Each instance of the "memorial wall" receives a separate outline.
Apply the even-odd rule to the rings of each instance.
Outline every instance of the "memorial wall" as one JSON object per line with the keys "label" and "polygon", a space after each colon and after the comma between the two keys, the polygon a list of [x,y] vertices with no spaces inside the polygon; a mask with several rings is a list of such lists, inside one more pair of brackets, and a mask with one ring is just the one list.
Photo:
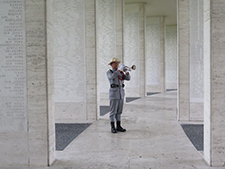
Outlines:
{"label": "memorial wall", "polygon": [[139,61],[140,63],[139,48],[140,50],[139,41],[139,30],[140,32],[139,25],[139,4],[126,4],[125,6],[124,25],[124,64],[130,67],[135,64],[137,68],[137,70],[131,72],[131,79],[132,80],[127,83],[126,84],[126,96],[131,97],[139,97],[139,85],[140,81],[139,80],[140,76],[139,71],[140,73],[140,67]]}
{"label": "memorial wall", "polygon": [[146,20],[146,91],[149,92],[164,92],[164,81],[165,77],[164,70],[164,18],[162,17],[148,17]]}
{"label": "memorial wall", "polygon": [[177,89],[177,26],[175,25],[171,26],[166,26],[166,30],[165,47],[165,57],[166,75],[166,89]]}
{"label": "memorial wall", "polygon": [[71,119],[86,119],[86,68],[85,45],[85,1],[81,0],[71,0],[67,1],[55,0],[52,5],[53,7],[53,16],[54,38],[52,43],[54,43],[53,48],[54,52],[55,84],[55,104],[56,120]]}
{"label": "memorial wall", "polygon": [[49,107],[53,106],[50,98],[50,92],[47,88],[53,88],[53,83],[47,80],[47,75],[51,77],[53,73],[50,68],[52,64],[50,60],[47,59],[46,36],[46,1],[18,0],[0,0],[0,85],[0,157],[0,166],[46,166],[51,164],[54,160],[54,153],[50,152],[50,149],[54,149],[52,144],[55,140],[54,135],[54,121],[50,117],[53,112]]}
{"label": "memorial wall", "polygon": [[[27,123],[27,90],[26,86],[27,81],[26,76],[26,57],[25,20],[25,13],[24,0],[14,0],[10,1],[6,0],[0,0],[0,68],[0,150],[0,166],[6,166],[13,163],[19,166],[22,165],[26,165],[28,162],[28,156]],[[22,144],[22,146],[18,145]]]}
{"label": "memorial wall", "polygon": [[24,0],[5,1],[1,0],[0,3],[0,52],[1,56],[0,61],[0,121],[0,132],[7,132],[11,131],[22,132],[27,132],[27,101],[26,94],[27,96],[26,87],[26,55],[25,22]]}
{"label": "memorial wall", "polygon": [[190,0],[190,51],[190,101],[193,102],[203,102],[203,96],[204,90],[203,92],[204,84],[204,78],[203,73],[204,69],[203,54],[203,30],[204,26],[203,22],[203,0]]}
{"label": "memorial wall", "polygon": [[198,120],[203,121],[203,116],[204,107],[203,109],[204,103],[203,105],[204,95],[204,60],[203,53],[204,55],[203,44],[204,35],[203,28],[204,30],[203,10],[204,6],[203,5],[203,0],[190,0],[189,3],[190,12],[189,10],[190,20],[190,71],[190,119],[193,120]]}
{"label": "memorial wall", "polygon": [[114,0],[97,0],[96,3],[96,21],[97,51],[97,69],[98,91],[100,99],[101,100],[108,100],[108,96],[109,86],[108,77],[107,79],[106,72],[111,68],[108,64],[113,57],[119,57],[117,56],[116,55],[116,6],[116,1]]}

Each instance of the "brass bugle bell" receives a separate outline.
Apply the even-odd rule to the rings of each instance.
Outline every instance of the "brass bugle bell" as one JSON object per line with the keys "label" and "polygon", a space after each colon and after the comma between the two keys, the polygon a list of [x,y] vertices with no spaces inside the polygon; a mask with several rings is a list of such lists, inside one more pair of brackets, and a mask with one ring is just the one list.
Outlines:
{"label": "brass bugle bell", "polygon": [[136,70],[136,65],[132,65],[131,67],[125,66],[124,69],[125,73],[127,71]]}

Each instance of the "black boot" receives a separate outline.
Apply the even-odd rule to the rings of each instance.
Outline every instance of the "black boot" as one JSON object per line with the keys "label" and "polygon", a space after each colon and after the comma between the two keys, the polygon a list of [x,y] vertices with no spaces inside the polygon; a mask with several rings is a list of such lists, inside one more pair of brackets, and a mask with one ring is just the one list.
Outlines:
{"label": "black boot", "polygon": [[117,121],[117,129],[116,130],[121,132],[125,132],[126,130],[127,129],[123,129],[121,126],[121,122],[119,121]]}
{"label": "black boot", "polygon": [[111,132],[113,133],[117,133],[117,132],[115,128],[114,122],[111,122]]}

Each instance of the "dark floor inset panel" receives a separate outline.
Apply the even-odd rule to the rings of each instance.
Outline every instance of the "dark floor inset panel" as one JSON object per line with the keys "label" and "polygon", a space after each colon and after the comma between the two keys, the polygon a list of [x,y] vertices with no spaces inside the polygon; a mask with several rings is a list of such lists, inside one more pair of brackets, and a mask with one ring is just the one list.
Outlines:
{"label": "dark floor inset panel", "polygon": [[166,91],[177,91],[177,89],[166,89]]}
{"label": "dark floor inset panel", "polygon": [[181,124],[182,127],[187,136],[198,151],[203,151],[204,146],[203,145],[204,135],[203,133],[204,129],[203,131],[204,125],[202,124]]}
{"label": "dark floor inset panel", "polygon": [[110,109],[110,106],[100,106],[100,116],[104,116],[105,114],[109,113]]}
{"label": "dark floor inset panel", "polygon": [[140,99],[140,97],[126,97],[126,102],[131,102],[135,100]]}
{"label": "dark floor inset panel", "polygon": [[148,97],[150,95],[160,94],[160,92],[147,92]]}
{"label": "dark floor inset panel", "polygon": [[88,127],[92,124],[90,123],[57,123],[55,124],[56,140],[56,150],[59,151],[63,151],[72,141]]}

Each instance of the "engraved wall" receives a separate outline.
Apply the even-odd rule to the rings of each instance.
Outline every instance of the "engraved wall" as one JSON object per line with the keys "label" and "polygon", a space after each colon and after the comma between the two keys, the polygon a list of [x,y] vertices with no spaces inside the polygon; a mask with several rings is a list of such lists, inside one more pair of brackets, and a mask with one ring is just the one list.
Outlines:
{"label": "engraved wall", "polygon": [[139,4],[126,4],[125,6],[124,25],[124,64],[128,66],[132,66],[134,63],[137,67],[137,70],[131,72],[131,76],[132,80],[127,83],[126,84],[127,96],[139,96],[139,48]]}
{"label": "engraved wall", "polygon": [[164,70],[164,24],[164,18],[162,17],[150,17],[146,19],[146,88],[147,92],[164,92],[165,88],[164,82],[165,77]]}
{"label": "engraved wall", "polygon": [[165,55],[166,73],[166,89],[177,89],[177,26],[175,25],[173,26],[166,26],[166,31],[165,48]]}
{"label": "engraved wall", "polygon": [[27,96],[26,87],[26,57],[25,22],[25,17],[24,0],[18,0],[10,1],[0,0],[0,54],[0,93],[0,132],[15,131],[27,131],[27,103],[26,94]]}
{"label": "engraved wall", "polygon": [[85,73],[85,20],[85,10],[84,5],[85,5],[83,0],[75,0],[63,1],[55,0],[53,4],[54,20],[54,31],[55,35],[54,40],[55,66],[55,102],[85,102],[85,82],[86,78]]}
{"label": "engraved wall", "polygon": [[53,112],[53,104],[51,100],[53,95],[52,90],[47,90],[53,88],[53,84],[51,80],[46,77],[53,77],[52,64],[52,60],[47,58],[46,25],[46,1],[20,0],[0,0],[0,59],[0,115],[1,113],[0,122],[0,166],[9,166],[13,167],[26,166],[49,166],[54,160],[54,153],[52,152],[54,139],[54,120],[51,116]]}
{"label": "engraved wall", "polygon": [[203,102],[203,88],[204,84],[203,73],[204,68],[203,64],[203,0],[190,0],[190,28],[190,101],[193,102]]}
{"label": "engraved wall", "polygon": [[[97,49],[98,67],[97,65],[98,71],[98,92],[100,92],[100,97],[104,97],[108,98],[109,83],[107,78],[106,73],[110,67],[108,64],[111,59],[111,58],[116,57],[116,21],[115,17],[116,17],[115,9],[116,5],[116,1],[114,0],[97,0],[96,3],[96,14],[97,12],[96,18],[97,24],[96,22],[97,34]],[[105,95],[101,95],[101,93],[105,93]]]}
{"label": "engraved wall", "polygon": [[66,1],[56,0],[52,4],[53,8],[54,20],[53,24],[54,28],[54,56],[55,78],[55,103],[56,118],[57,120],[64,119],[86,119],[86,78],[86,68],[85,45],[85,1],[81,0],[70,0]]}

